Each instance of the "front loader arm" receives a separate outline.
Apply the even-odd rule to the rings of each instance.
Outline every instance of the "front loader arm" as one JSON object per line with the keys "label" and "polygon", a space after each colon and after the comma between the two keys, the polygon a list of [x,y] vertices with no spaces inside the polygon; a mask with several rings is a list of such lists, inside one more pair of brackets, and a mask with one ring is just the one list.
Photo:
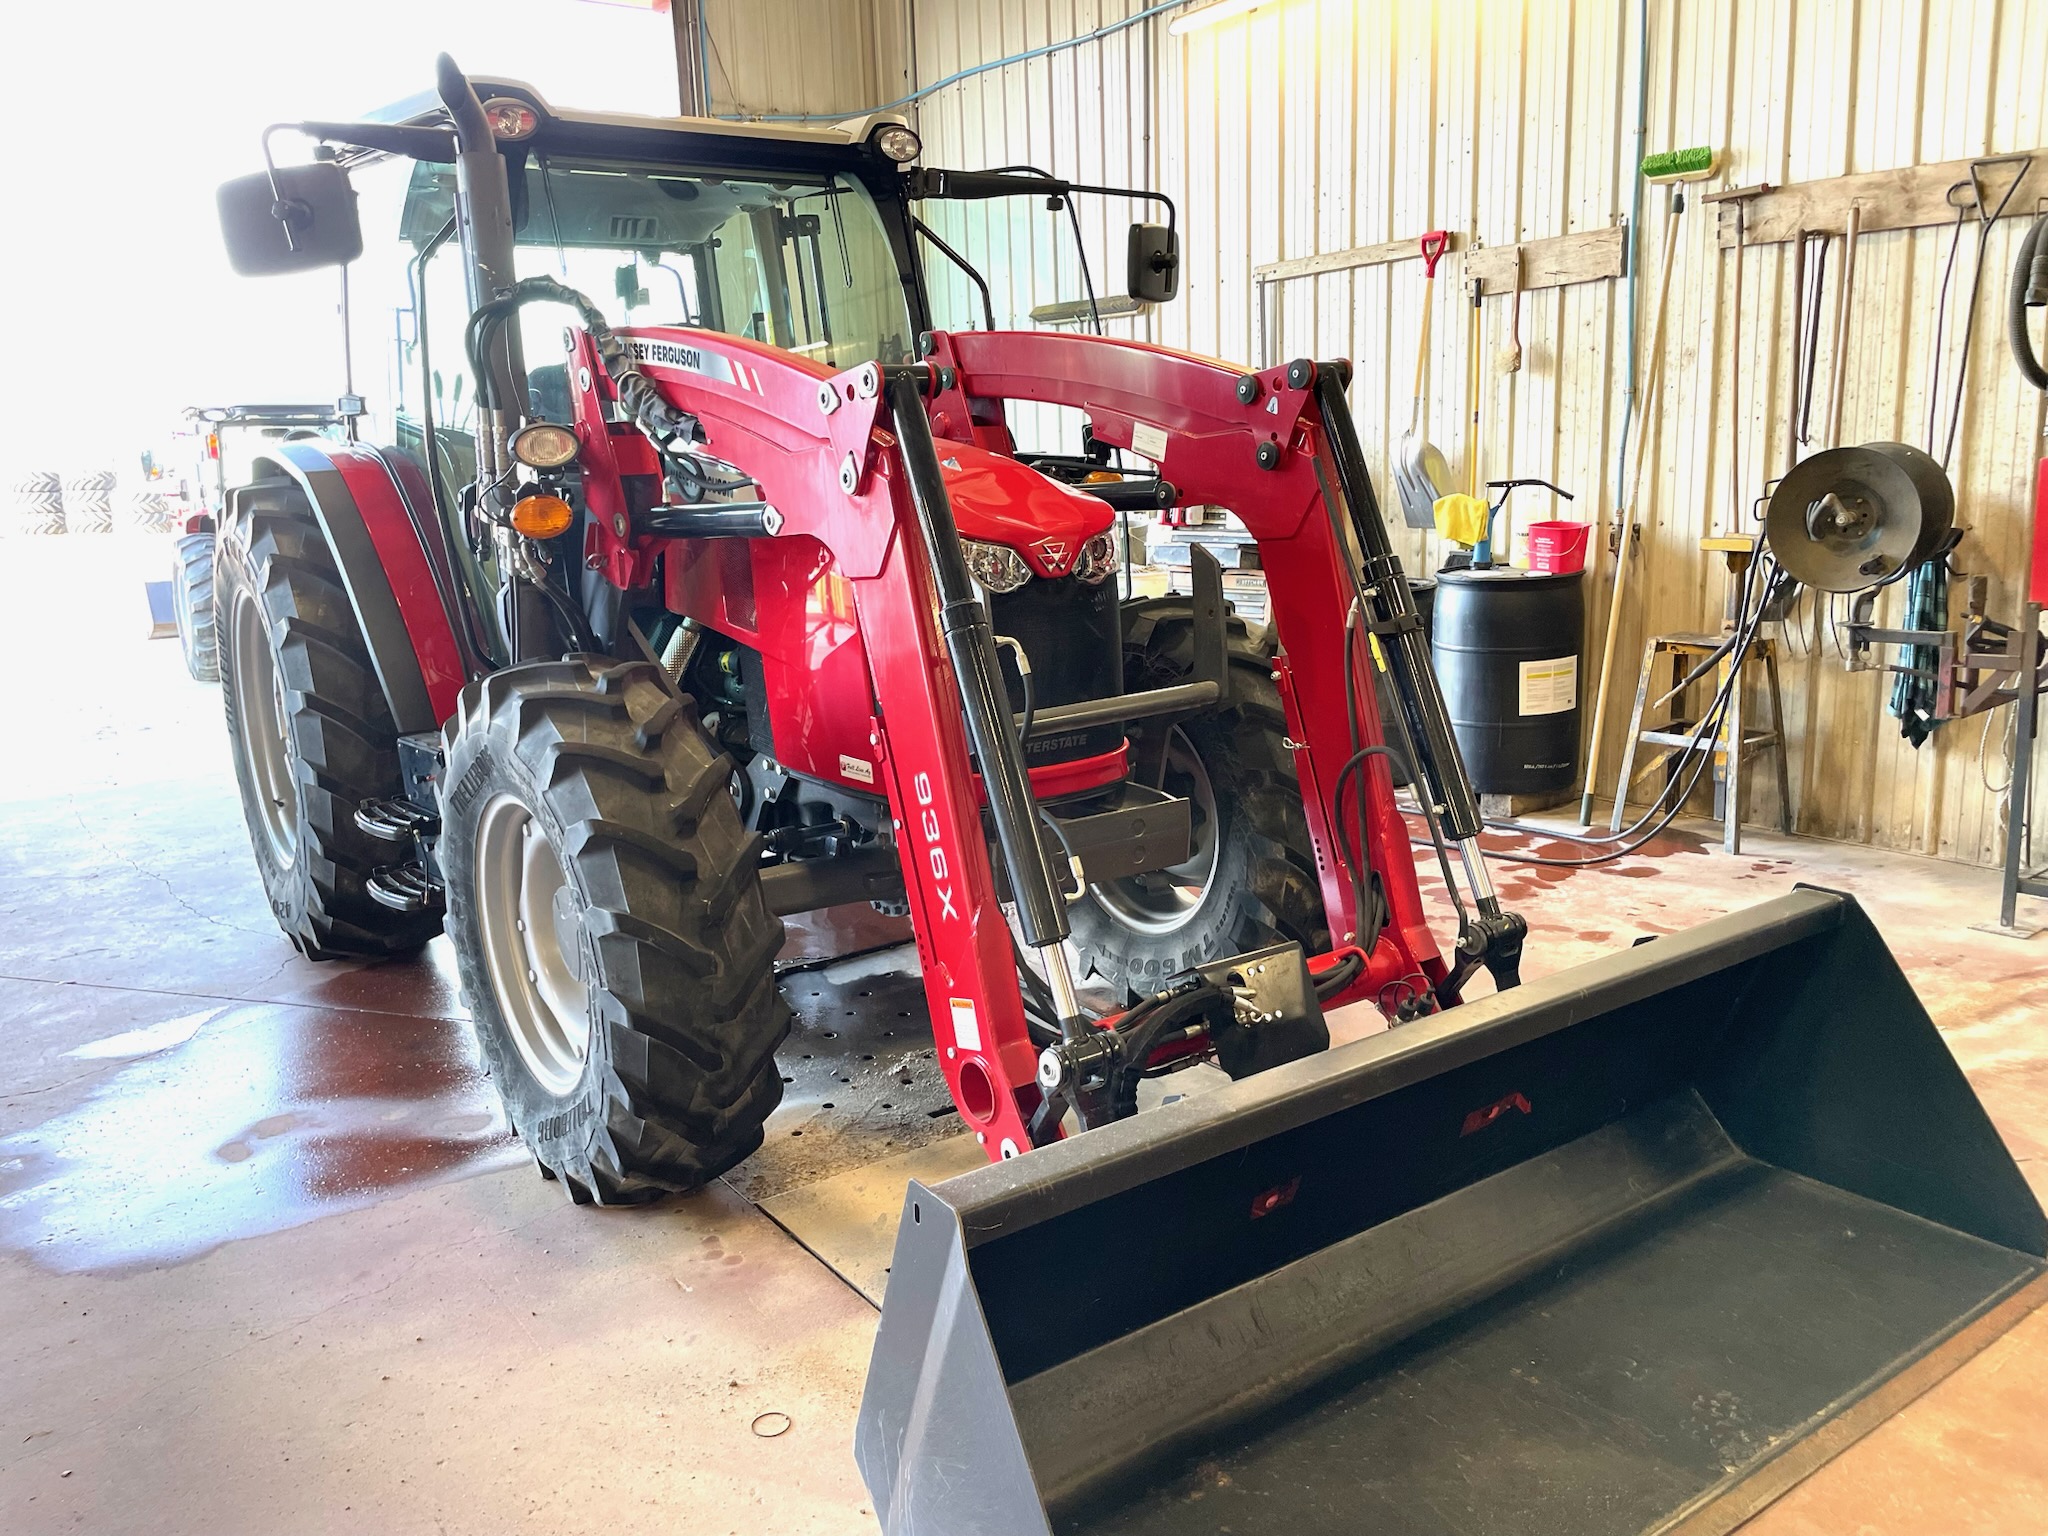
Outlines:
{"label": "front loader arm", "polygon": [[[798,570],[830,568],[847,581],[870,667],[871,696],[846,704],[865,713],[869,770],[886,796],[912,914],[939,1062],[955,1102],[990,1155],[1013,1155],[1033,1145],[1027,1121],[1039,1102],[1037,1063],[982,823],[981,788],[984,781],[1028,942],[1055,947],[1065,936],[1065,909],[1030,815],[1021,754],[1000,693],[984,619],[961,573],[942,570],[948,541],[957,564],[959,551],[923,408],[928,370],[869,365],[835,376],[795,355],[721,334],[621,332],[633,362],[672,405],[694,417],[703,448],[753,479],[764,507],[757,544],[794,552]],[[588,481],[592,465],[625,465],[645,447],[637,429],[606,421],[602,369],[578,375],[577,432],[586,447],[586,493],[593,510],[586,558],[602,569],[640,574],[655,546],[673,563],[716,560],[722,539],[670,541],[634,521],[624,498]]]}
{"label": "front loader arm", "polygon": [[1461,848],[1479,911],[1460,934],[1456,967],[1447,967],[1430,932],[1387,759],[1375,752],[1363,763],[1365,859],[1385,887],[1389,918],[1360,980],[1345,995],[1391,1002],[1425,983],[1442,1002],[1454,1001],[1461,978],[1480,962],[1493,965],[1498,985],[1514,985],[1522,922],[1500,909],[1477,846],[1479,814],[1397,560],[1392,552],[1342,398],[1345,365],[1298,362],[1252,373],[1148,344],[1053,332],[935,332],[929,343],[942,385],[931,406],[939,435],[971,439],[1000,417],[1000,401],[1029,399],[1086,411],[1094,440],[1152,459],[1183,503],[1223,505],[1238,515],[1257,541],[1280,645],[1274,676],[1284,700],[1333,939],[1361,943],[1361,914],[1336,852],[1339,831],[1359,821],[1347,781],[1344,808],[1333,803],[1346,762],[1362,748],[1382,747],[1373,668],[1348,630],[1348,615],[1362,597],[1362,625],[1375,639],[1414,747],[1416,776]]}

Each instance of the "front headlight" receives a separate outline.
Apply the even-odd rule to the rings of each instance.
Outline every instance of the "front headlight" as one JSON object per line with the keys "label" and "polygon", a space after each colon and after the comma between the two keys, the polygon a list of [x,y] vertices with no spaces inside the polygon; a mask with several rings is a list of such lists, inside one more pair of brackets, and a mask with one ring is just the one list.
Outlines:
{"label": "front headlight", "polygon": [[1032,573],[1022,557],[1014,550],[1003,545],[962,538],[961,543],[970,574],[989,592],[1006,593],[1018,589],[1031,579]]}
{"label": "front headlight", "polygon": [[543,471],[558,469],[573,461],[578,456],[579,444],[573,429],[561,424],[546,422],[533,422],[518,431],[509,441],[508,448],[515,459],[528,467]]}
{"label": "front headlight", "polygon": [[1117,546],[1115,534],[1108,529],[1091,537],[1084,542],[1072,569],[1072,574],[1083,582],[1093,585],[1099,584],[1115,571],[1117,564]]}
{"label": "front headlight", "polygon": [[921,143],[917,134],[906,125],[890,124],[877,129],[873,137],[874,145],[889,159],[901,165],[915,160],[921,151]]}
{"label": "front headlight", "polygon": [[515,98],[497,97],[483,103],[483,111],[495,140],[502,142],[515,142],[532,136],[538,125],[538,115],[530,105]]}

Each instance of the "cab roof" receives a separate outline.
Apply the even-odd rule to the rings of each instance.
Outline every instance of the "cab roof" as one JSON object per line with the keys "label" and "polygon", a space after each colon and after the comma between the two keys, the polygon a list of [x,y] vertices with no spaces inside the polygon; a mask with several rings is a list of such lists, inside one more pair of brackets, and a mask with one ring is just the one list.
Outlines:
{"label": "cab roof", "polygon": [[[897,112],[871,112],[828,124],[737,121],[720,118],[597,112],[553,107],[530,83],[506,79],[473,76],[470,83],[481,101],[510,96],[527,102],[549,123],[600,130],[718,137],[831,150],[863,147],[876,129],[886,124],[907,124],[907,119]],[[367,114],[369,122],[424,123],[444,121],[446,113],[438,95],[429,89]]]}

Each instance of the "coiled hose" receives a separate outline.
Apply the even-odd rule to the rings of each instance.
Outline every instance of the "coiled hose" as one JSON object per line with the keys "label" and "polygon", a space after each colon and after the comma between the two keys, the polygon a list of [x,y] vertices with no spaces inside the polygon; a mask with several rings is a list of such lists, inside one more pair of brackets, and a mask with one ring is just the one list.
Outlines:
{"label": "coiled hose", "polygon": [[2034,350],[2028,319],[2028,309],[2048,306],[2048,213],[2038,217],[2022,242],[2014,270],[2008,305],[2008,338],[2016,363],[2027,382],[2038,390],[2048,391],[2048,369]]}
{"label": "coiled hose", "polygon": [[522,279],[474,311],[466,337],[469,360],[476,375],[479,395],[487,407],[499,408],[483,360],[490,331],[526,303],[555,302],[574,309],[590,334],[602,363],[629,415],[663,447],[673,439],[694,443],[702,440],[695,417],[671,405],[635,366],[625,345],[617,337],[600,309],[585,295],[552,277],[544,275]]}

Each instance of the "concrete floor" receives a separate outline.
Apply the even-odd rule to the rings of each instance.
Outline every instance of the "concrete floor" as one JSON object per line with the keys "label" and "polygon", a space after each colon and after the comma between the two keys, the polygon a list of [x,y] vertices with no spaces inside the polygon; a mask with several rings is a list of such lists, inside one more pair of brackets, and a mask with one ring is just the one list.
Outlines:
{"label": "concrete floor", "polygon": [[[0,696],[8,726],[0,769],[0,1409],[0,1531],[274,1532],[278,1531],[613,1532],[629,1522],[676,1533],[873,1532],[848,1445],[875,1319],[868,1304],[729,1188],[628,1213],[570,1207],[509,1141],[460,1019],[444,943],[404,966],[313,966],[274,930],[249,861],[213,692],[185,679],[172,641],[142,642],[134,576],[160,566],[162,546],[71,539],[0,544],[0,639],[11,662]],[[1874,913],[2037,1190],[2048,1200],[2048,940],[2025,945],[1969,931],[1996,906],[1991,877],[1955,866],[1759,836],[1733,861],[1687,835],[1603,870],[1509,872],[1505,889],[1532,921],[1528,971],[1543,973],[1807,881],[1854,890]],[[2041,1312],[1750,1524],[1756,1534],[1998,1532],[2048,1527],[2048,1313]],[[72,597],[88,577],[118,600],[82,635]]]}

